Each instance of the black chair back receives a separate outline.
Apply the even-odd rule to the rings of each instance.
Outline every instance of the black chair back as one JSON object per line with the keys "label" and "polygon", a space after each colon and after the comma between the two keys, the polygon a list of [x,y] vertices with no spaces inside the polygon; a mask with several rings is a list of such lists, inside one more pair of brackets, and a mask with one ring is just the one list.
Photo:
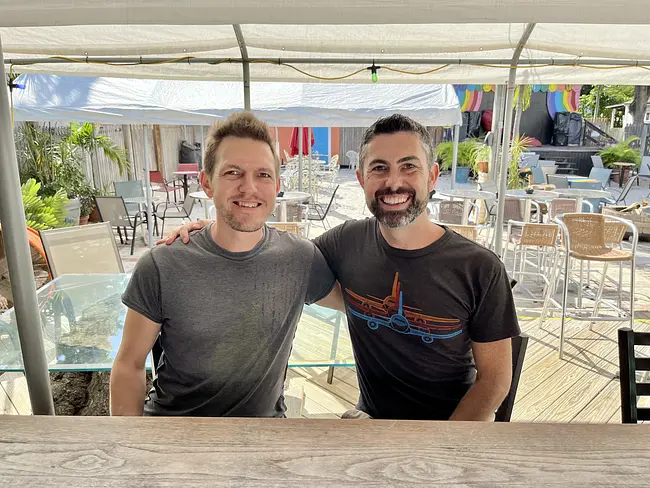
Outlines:
{"label": "black chair back", "polygon": [[521,335],[512,338],[512,353],[513,373],[510,391],[497,411],[495,417],[495,422],[510,422],[515,401],[516,394],[522,370],[529,337],[525,335]]}
{"label": "black chair back", "polygon": [[618,332],[618,340],[620,375],[621,405],[622,423],[636,423],[640,421],[650,421],[650,408],[637,408],[638,396],[650,396],[650,382],[640,383],[636,381],[636,372],[641,371],[650,371],[650,357],[635,357],[634,346],[650,346],[650,333],[635,332],[630,328],[620,328]]}

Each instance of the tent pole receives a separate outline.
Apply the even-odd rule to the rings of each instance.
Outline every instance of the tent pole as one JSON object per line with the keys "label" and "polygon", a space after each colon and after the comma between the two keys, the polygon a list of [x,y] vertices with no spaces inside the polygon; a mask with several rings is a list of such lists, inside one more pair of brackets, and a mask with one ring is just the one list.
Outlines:
{"label": "tent pole", "polygon": [[453,129],[453,152],[452,161],[451,184],[451,189],[454,189],[456,185],[457,159],[458,161],[458,150],[460,130],[460,125],[455,125]]}
{"label": "tent pole", "polygon": [[502,121],[504,94],[504,89],[503,85],[496,85],[493,109],[492,127],[491,156],[492,154],[488,181],[495,181],[497,176],[497,169],[499,161],[500,137],[501,132],[500,128]]}
{"label": "tent pole", "polygon": [[251,111],[250,92],[250,63],[246,44],[240,24],[233,24],[233,28],[238,42],[242,59],[244,91],[244,110]]}
{"label": "tent pole", "polygon": [[[13,296],[15,315],[32,411],[33,415],[54,415],[54,407],[46,357],[44,347],[39,310],[22,198],[19,174],[13,135],[8,90],[3,86],[0,90],[0,218],[2,222],[4,243]],[[1,43],[0,43],[1,80],[6,80]]]}
{"label": "tent pole", "polygon": [[[505,195],[507,187],[508,171],[508,167],[510,152],[510,135],[512,131],[513,116],[514,94],[516,83],[516,68],[520,55],[536,24],[531,23],[527,24],[523,34],[514,52],[505,94],[505,106],[504,137],[501,159],[501,166],[499,178],[499,187],[497,205],[497,213],[495,227],[495,253],[500,257],[502,256],[503,240],[503,226],[505,206]],[[530,216],[524,216],[526,219]]]}
{"label": "tent pole", "polygon": [[147,125],[143,125],[143,131],[144,135],[143,142],[144,172],[145,185],[146,205],[148,244],[149,249],[153,248],[153,219],[151,210],[152,208],[150,179],[150,167],[148,155],[148,148]]}
{"label": "tent pole", "polygon": [[303,127],[301,126],[299,127],[298,138],[299,160],[298,169],[298,190],[301,191],[303,190],[303,180],[302,182],[303,172]]}

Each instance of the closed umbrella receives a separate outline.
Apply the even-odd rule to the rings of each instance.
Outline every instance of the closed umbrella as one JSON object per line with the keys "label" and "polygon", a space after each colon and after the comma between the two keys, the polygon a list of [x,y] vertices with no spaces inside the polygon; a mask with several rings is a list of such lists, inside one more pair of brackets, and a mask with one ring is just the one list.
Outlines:
{"label": "closed umbrella", "polygon": [[[311,144],[309,144],[309,132],[312,132],[306,127],[302,127],[302,155],[309,155],[309,148],[313,146],[315,142],[313,132],[311,134]],[[291,156],[295,156],[299,154],[299,142],[298,138],[299,128],[295,126],[292,131],[290,145],[290,152]]]}

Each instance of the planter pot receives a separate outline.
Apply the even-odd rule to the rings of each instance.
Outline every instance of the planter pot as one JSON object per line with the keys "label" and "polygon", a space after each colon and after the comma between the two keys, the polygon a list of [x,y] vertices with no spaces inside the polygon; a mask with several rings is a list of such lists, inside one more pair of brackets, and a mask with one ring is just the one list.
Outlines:
{"label": "planter pot", "polygon": [[488,173],[489,171],[489,165],[488,161],[480,161],[476,164],[478,164],[478,169],[480,173]]}
{"label": "planter pot", "polygon": [[89,216],[81,216],[79,219],[79,225],[87,225],[89,222]]}
{"label": "planter pot", "polygon": [[96,207],[95,207],[89,216],[89,222],[94,223],[102,222],[98,211]]}
{"label": "planter pot", "polygon": [[467,183],[469,178],[470,168],[468,167],[464,167],[458,166],[456,169],[456,177],[455,179],[456,183]]}

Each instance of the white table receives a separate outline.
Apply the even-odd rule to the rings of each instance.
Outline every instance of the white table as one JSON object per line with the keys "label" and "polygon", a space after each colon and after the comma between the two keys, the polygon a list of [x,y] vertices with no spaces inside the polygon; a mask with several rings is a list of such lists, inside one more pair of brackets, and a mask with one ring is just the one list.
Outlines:
{"label": "white table", "polygon": [[186,198],[188,194],[189,189],[188,180],[188,176],[198,177],[199,173],[199,171],[175,171],[173,174],[177,176],[182,176],[183,178],[183,182],[184,198]]}
{"label": "white table", "polygon": [[304,192],[300,192],[296,191],[294,192],[284,192],[283,197],[276,197],[276,202],[279,203],[279,209],[278,222],[287,222],[287,203],[303,203],[308,202],[311,197],[310,193]]}
{"label": "white table", "polygon": [[559,194],[555,191],[534,190],[532,193],[528,193],[524,190],[507,190],[505,196],[525,200],[524,221],[527,222],[530,220],[531,209],[533,200],[537,200],[546,202],[554,199],[559,198]]}
{"label": "white table", "polygon": [[[208,196],[207,195],[204,191],[197,191],[189,193],[189,197],[204,201],[212,201],[212,198]],[[209,219],[208,204],[207,202],[202,206],[204,206],[205,220]]]}
{"label": "white table", "polygon": [[562,197],[568,198],[572,198],[576,199],[576,207],[579,213],[582,211],[582,207],[583,199],[587,198],[588,199],[592,198],[597,199],[611,199],[612,197],[611,193],[602,190],[586,189],[576,189],[571,188],[567,189],[557,189],[554,191]]}
{"label": "white table", "polygon": [[468,225],[469,217],[469,208],[471,200],[488,200],[495,199],[496,195],[490,192],[477,190],[465,189],[453,189],[448,190],[442,190],[436,193],[438,194],[453,199],[463,199],[463,206],[462,225]]}

